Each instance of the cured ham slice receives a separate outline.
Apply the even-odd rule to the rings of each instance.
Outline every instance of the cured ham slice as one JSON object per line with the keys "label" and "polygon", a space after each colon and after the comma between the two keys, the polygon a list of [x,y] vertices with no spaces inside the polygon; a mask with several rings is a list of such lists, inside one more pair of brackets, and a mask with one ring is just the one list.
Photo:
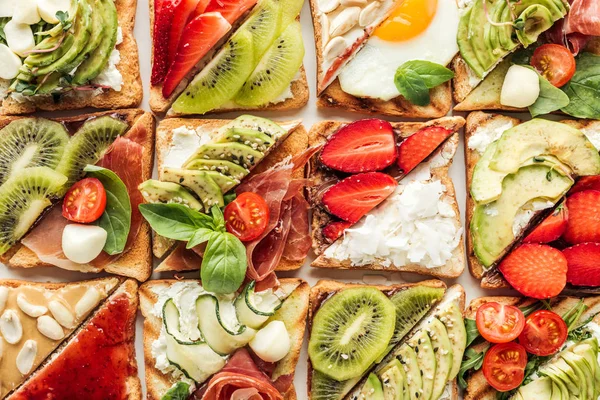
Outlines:
{"label": "cured ham slice", "polygon": [[155,270],[156,272],[167,271],[189,271],[198,270],[202,262],[202,257],[193,250],[191,249],[186,249],[186,243],[183,242],[178,244],[174,250],[165,258]]}
{"label": "cured ham slice", "polygon": [[578,54],[585,46],[592,36],[600,36],[600,1],[578,0],[574,0],[569,3],[571,3],[570,11],[564,19],[556,22],[548,32],[546,36],[550,42],[561,44],[570,49],[573,54]]}

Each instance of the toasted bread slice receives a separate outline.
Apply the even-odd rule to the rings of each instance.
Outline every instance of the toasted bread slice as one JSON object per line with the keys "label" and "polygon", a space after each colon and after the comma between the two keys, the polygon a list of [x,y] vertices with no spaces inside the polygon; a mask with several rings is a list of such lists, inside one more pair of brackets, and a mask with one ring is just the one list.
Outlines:
{"label": "toasted bread slice", "polygon": [[[131,400],[142,399],[141,383],[137,375],[137,366],[134,343],[135,335],[135,321],[138,304],[137,283],[131,279],[123,281],[117,278],[107,278],[100,280],[61,284],[32,284],[28,282],[22,284],[44,287],[53,287],[53,291],[79,284],[87,285],[108,280],[111,294],[106,296],[84,322],[50,355],[42,363],[23,383],[5,398],[10,399],[20,399],[46,395],[50,389],[59,398],[71,397],[80,398],[85,394],[100,392],[104,398],[125,396]],[[86,354],[96,358],[93,364],[89,364]],[[67,374],[73,381],[64,380]]]}
{"label": "toasted bread slice", "polygon": [[[301,153],[308,147],[308,135],[304,127],[297,121],[275,121],[283,127],[288,130],[288,134],[280,139],[278,143],[271,147],[264,159],[253,168],[249,176],[263,172],[289,156]],[[173,129],[183,126],[191,128],[201,128],[207,131],[214,132],[222,126],[230,122],[232,120],[173,119],[162,120],[157,129],[156,145],[157,165],[160,179],[162,169],[172,141]],[[175,246],[175,242],[154,234],[153,241],[153,253],[158,258],[162,258]],[[281,271],[298,269],[303,265],[302,261],[290,261],[282,258],[277,270]],[[182,271],[199,269],[200,264],[191,263],[187,266],[176,269],[171,265],[165,263],[158,266],[157,271],[168,271],[177,270]],[[296,173],[296,177],[301,179],[304,175],[304,171],[300,170]]]}
{"label": "toasted bread slice", "polygon": [[[459,244],[454,250],[452,257],[444,267],[428,268],[418,264],[411,264],[400,266],[393,265],[386,266],[384,259],[377,263],[360,266],[353,266],[351,260],[340,260],[325,256],[324,252],[330,245],[326,241],[322,233],[323,228],[331,221],[330,215],[320,207],[313,204],[312,227],[313,249],[318,256],[310,266],[322,268],[351,269],[385,270],[411,272],[440,277],[458,277],[464,269],[464,244],[462,238]],[[440,180],[446,187],[445,199],[450,203],[455,213],[456,226],[460,227],[459,212],[453,183],[449,176],[448,172],[459,142],[458,131],[463,127],[465,120],[461,117],[446,117],[422,123],[395,122],[391,124],[401,137],[407,137],[427,126],[440,126],[456,132],[423,163],[437,161],[430,167],[432,177]],[[332,121],[324,121],[313,126],[309,134],[309,147],[324,143],[328,137],[339,129],[344,123]],[[318,159],[313,156],[310,167],[310,177],[315,183],[314,188],[311,192],[313,197],[312,201],[316,202],[317,193],[320,185],[326,182],[327,177],[323,170],[317,167]],[[445,162],[437,163],[438,159]],[[385,206],[383,202],[379,207]]]}
{"label": "toasted bread slice", "polygon": [[[280,282],[284,290],[291,293],[284,302],[282,306],[268,321],[279,320],[285,324],[291,340],[291,349],[288,355],[277,363],[270,379],[274,380],[281,376],[294,374],[302,346],[308,310],[310,287],[306,282],[300,279],[281,279]],[[155,367],[156,362],[152,354],[152,343],[159,337],[162,326],[162,320],[154,315],[153,309],[159,298],[156,292],[167,288],[179,281],[173,280],[155,280],[142,285],[140,289],[141,312],[144,317],[144,335],[143,341],[145,365],[145,375],[147,390],[147,399],[160,400],[170,387],[179,380],[171,374],[165,374]],[[293,384],[288,391],[283,394],[285,400],[293,400],[297,398]]]}
{"label": "toasted bread slice", "polygon": [[[441,288],[446,288],[446,284],[438,280],[428,280],[417,283],[411,283],[388,285],[368,285],[349,283],[343,283],[338,281],[326,280],[321,280],[310,290],[310,301],[308,323],[308,339],[310,340],[313,319],[321,303],[327,298],[336,292],[347,288],[368,286],[376,288],[380,290],[397,290],[420,285]],[[454,285],[446,290],[444,297],[427,315],[431,315],[444,300],[450,291],[455,292],[458,297],[459,306],[461,310],[465,308],[466,296],[463,288],[459,285]],[[308,400],[312,399],[311,394],[312,376],[313,368],[309,357],[307,363],[307,385]],[[449,400],[459,400],[458,386],[455,380],[450,383],[451,387]],[[404,337],[406,338],[411,337],[420,327],[427,316],[426,316]],[[356,389],[363,381],[355,386]]]}
{"label": "toasted bread slice", "polygon": [[[140,281],[145,281],[150,277],[152,268],[151,237],[149,226],[144,220],[135,241],[130,249],[124,255],[114,262],[106,266],[104,270],[110,273],[134,278]],[[154,136],[155,120],[152,114],[138,109],[129,109],[86,114],[65,118],[54,118],[55,121],[70,124],[77,124],[93,117],[108,115],[117,115],[130,125],[130,132],[134,126],[138,125],[144,128],[148,134],[147,139],[143,144],[144,148],[142,163],[143,167],[143,179],[149,179],[152,173],[154,158]],[[20,268],[49,267],[53,265],[42,262],[31,250],[21,244],[17,244],[0,258],[3,263],[11,267]],[[0,116],[0,129],[12,121],[21,117],[14,117]],[[123,136],[127,137],[127,133]]]}
{"label": "toasted bread slice", "polygon": [[[464,395],[464,400],[496,400],[498,392],[490,386],[485,378],[481,369],[468,375],[466,380],[467,386]],[[537,301],[532,299],[523,297],[493,296],[495,297],[487,297],[477,298],[471,301],[464,313],[465,318],[474,319],[478,308],[482,305],[488,302],[497,302],[501,304],[519,307],[525,307]],[[596,296],[592,297],[585,297],[582,301],[589,307],[580,318],[580,322],[592,317],[594,322],[600,323],[600,297]],[[562,315],[576,305],[581,299],[577,297],[568,296],[551,299],[552,303],[552,309],[560,315]],[[477,347],[473,347],[477,350],[482,351]]]}
{"label": "toasted bread slice", "polygon": [[135,23],[137,0],[115,0],[119,23],[123,36],[123,42],[115,47],[120,53],[121,59],[117,67],[123,78],[123,85],[120,91],[108,90],[96,96],[82,95],[76,91],[72,91],[62,96],[57,103],[51,96],[29,99],[25,102],[20,102],[10,97],[1,102],[0,114],[7,115],[14,115],[31,113],[37,110],[50,111],[80,109],[89,107],[99,109],[119,109],[139,106],[142,100],[143,94],[140,72],[137,44],[133,34]]}

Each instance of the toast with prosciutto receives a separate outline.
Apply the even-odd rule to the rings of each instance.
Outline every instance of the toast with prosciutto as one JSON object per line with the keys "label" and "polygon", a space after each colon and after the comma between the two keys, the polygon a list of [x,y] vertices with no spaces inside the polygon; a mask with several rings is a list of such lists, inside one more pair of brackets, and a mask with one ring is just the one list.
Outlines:
{"label": "toast with prosciutto", "polygon": [[150,177],[153,165],[154,129],[154,118],[141,110],[119,110],[59,119],[1,117],[0,150],[4,165],[0,173],[0,207],[1,211],[0,254],[5,265],[17,268],[55,266],[63,269],[93,273],[104,271],[145,281],[151,273],[150,230],[138,210],[138,205],[144,201],[136,186]]}
{"label": "toast with prosciutto", "polygon": [[482,288],[514,287],[525,296],[542,299],[556,296],[566,287],[583,291],[587,286],[596,290],[600,283],[596,278],[598,257],[596,249],[600,236],[596,235],[596,222],[600,217],[595,205],[600,185],[600,158],[598,154],[600,122],[595,120],[566,120],[558,122],[536,119],[525,122],[518,119],[497,114],[475,112],[468,115],[465,136],[465,145],[467,184],[467,206],[466,219],[468,264],[472,275],[481,281]]}
{"label": "toast with prosciutto", "polygon": [[144,350],[148,398],[159,400],[169,393],[172,398],[214,400],[228,400],[232,398],[256,398],[274,400],[297,399],[293,384],[294,374],[302,345],[308,308],[309,288],[307,283],[299,279],[282,279],[277,286],[261,291],[252,280],[232,293],[217,293],[209,291],[197,280],[159,280],[146,283],[140,288],[141,310],[144,317]]}
{"label": "toast with prosciutto", "polygon": [[125,280],[117,278],[104,278],[88,281],[65,283],[38,283],[10,280],[0,281],[0,295],[2,310],[0,337],[3,342],[3,357],[0,363],[1,377],[0,398],[13,400],[20,399],[46,398],[50,392],[57,398],[76,398],[99,399],[115,398],[142,399],[141,385],[137,375],[134,343],[135,333],[134,329],[138,303],[137,284],[133,279]]}
{"label": "toast with prosciutto", "polygon": [[464,268],[463,245],[457,205],[452,182],[448,174],[458,143],[458,132],[466,122],[460,117],[447,117],[423,123],[389,122],[377,119],[358,120],[349,124],[333,121],[325,121],[313,126],[309,135],[310,147],[323,146],[322,150],[311,158],[309,177],[312,183],[309,189],[312,208],[312,232],[313,248],[318,257],[310,265],[322,268],[385,270],[413,272],[442,277],[458,277]]}

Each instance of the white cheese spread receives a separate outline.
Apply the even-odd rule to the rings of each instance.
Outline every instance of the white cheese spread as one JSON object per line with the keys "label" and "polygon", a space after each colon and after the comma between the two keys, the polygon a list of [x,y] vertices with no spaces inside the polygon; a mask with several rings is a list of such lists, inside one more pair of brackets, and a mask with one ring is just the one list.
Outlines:
{"label": "white cheese spread", "polygon": [[[93,84],[106,86],[116,91],[121,91],[123,84],[123,77],[121,73],[117,68],[117,66],[121,60],[120,52],[115,48],[112,52],[109,58],[109,62],[107,66],[92,82]],[[117,32],[117,37],[116,46],[120,45],[123,41],[123,35],[121,27],[119,25]]]}
{"label": "white cheese spread", "polygon": [[550,201],[546,201],[534,200],[520,209],[516,216],[515,216],[512,228],[513,234],[517,238],[519,235],[527,225],[536,212],[552,207],[554,203]]}
{"label": "white cheese spread", "polygon": [[166,152],[162,167],[180,168],[187,159],[202,145],[211,142],[212,138],[209,132],[200,128],[194,129],[190,127],[182,126],[172,130],[172,139]]}
{"label": "white cheese spread", "polygon": [[499,139],[505,131],[513,127],[514,125],[512,121],[510,121],[498,126],[481,126],[477,128],[475,132],[471,136],[468,141],[468,148],[476,151],[480,154],[483,154],[489,145]]}

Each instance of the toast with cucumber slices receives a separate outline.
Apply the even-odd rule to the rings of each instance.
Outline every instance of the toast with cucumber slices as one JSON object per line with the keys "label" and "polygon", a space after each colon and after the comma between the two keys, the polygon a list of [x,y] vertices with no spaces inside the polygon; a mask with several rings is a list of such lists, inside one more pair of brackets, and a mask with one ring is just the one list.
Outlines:
{"label": "toast with cucumber slices", "polygon": [[[312,230],[313,248],[318,257],[310,265],[321,268],[385,270],[413,272],[441,277],[458,277],[464,269],[464,248],[454,187],[448,172],[458,145],[458,132],[466,122],[460,117],[446,117],[422,123],[389,122],[375,119],[360,120],[349,124],[335,121],[325,121],[313,126],[309,134],[309,146],[324,145],[323,149],[311,159],[309,176],[315,183],[309,190],[312,207]],[[377,243],[388,248],[380,251],[371,245]],[[393,236],[401,236],[402,240],[386,239]],[[431,246],[433,236],[437,245]],[[413,229],[416,223],[421,229]]]}
{"label": "toast with cucumber slices", "polygon": [[232,385],[237,389],[253,387],[261,393],[275,393],[285,399],[296,399],[296,392],[292,382],[303,339],[308,306],[310,288],[307,283],[299,279],[281,279],[279,286],[256,292],[253,281],[242,287],[235,293],[219,295],[205,291],[198,280],[160,280],[146,283],[140,288],[141,311],[144,318],[144,351],[146,370],[146,382],[149,399],[161,399],[169,390],[173,393],[182,389],[182,398],[199,389],[215,390]]}
{"label": "toast with cucumber slices", "polygon": [[13,19],[10,15],[3,22],[10,27],[3,30],[8,33],[1,42],[4,52],[2,58],[15,61],[6,65],[4,77],[9,78],[0,80],[3,90],[0,113],[6,115],[26,114],[39,110],[50,111],[90,108],[105,109],[118,109],[138,106],[142,100],[142,90],[137,45],[133,34],[137,4],[136,0],[74,0],[70,2],[42,2],[39,14],[32,2],[17,2]]}
{"label": "toast with cucumber slices", "polygon": [[320,281],[310,292],[309,335],[308,391],[310,400],[369,398],[403,398],[458,399],[456,380],[467,339],[467,334],[462,320],[465,298],[464,289],[458,285],[447,288],[442,281],[431,280],[413,284],[400,284],[385,286],[346,284],[334,281]]}
{"label": "toast with cucumber slices", "polygon": [[[91,272],[104,271],[134,278],[144,282],[151,274],[151,238],[149,225],[141,218],[136,206],[143,201],[137,193],[137,183],[149,178],[153,169],[154,119],[152,115],[141,110],[117,110],[65,118],[49,119],[25,117],[0,117],[2,157],[6,166],[2,173],[2,192],[3,209],[8,210],[13,202],[23,205],[4,215],[10,222],[2,222],[2,262],[10,267],[27,268],[56,266],[64,269]],[[119,207],[99,210],[99,214],[91,217],[96,219],[110,216],[123,230],[114,230],[101,222],[80,221],[76,224],[72,214],[68,219],[63,207],[63,196],[75,193],[69,189],[85,181],[81,179],[89,165],[105,168],[94,172],[88,172],[87,178],[93,176],[100,181],[102,190],[121,196],[123,209]],[[80,235],[81,232],[97,232],[101,228],[106,231],[104,247],[97,248],[97,242],[83,240],[91,235]],[[25,197],[19,194],[14,188],[28,187],[36,183],[45,190]],[[76,235],[67,240],[65,232],[74,228]],[[84,252],[76,257],[70,256],[68,250],[77,253],[77,248]],[[97,257],[85,260],[80,257],[94,256],[95,249]],[[107,243],[117,246],[108,248]],[[14,221],[20,221],[17,227]]]}
{"label": "toast with cucumber slices", "polygon": [[[565,232],[577,231],[597,216],[594,210],[583,210],[573,199],[573,193],[594,188],[585,186],[585,182],[595,182],[599,173],[600,160],[597,147],[597,134],[600,130],[600,122],[592,120],[567,120],[558,122],[536,119],[526,122],[504,115],[473,112],[468,116],[465,134],[465,158],[467,182],[467,208],[466,217],[468,265],[472,275],[482,281],[482,287],[498,288],[512,286],[521,291],[536,288],[540,293],[526,292],[530,296],[553,297],[567,282],[579,286],[596,286],[593,281],[582,282],[575,274],[576,260],[567,256],[569,251],[584,242],[580,237]],[[551,274],[554,282],[542,279],[548,286],[548,294],[539,284],[541,277],[529,276],[523,271],[532,269],[547,274],[550,270],[545,268],[558,268]],[[524,255],[534,260],[536,268],[525,268]],[[519,272],[512,269],[515,259],[520,265]],[[544,255],[555,260],[551,262],[540,262]],[[586,237],[585,242],[595,242],[594,238]],[[573,207],[572,213],[568,213],[570,203]]]}

